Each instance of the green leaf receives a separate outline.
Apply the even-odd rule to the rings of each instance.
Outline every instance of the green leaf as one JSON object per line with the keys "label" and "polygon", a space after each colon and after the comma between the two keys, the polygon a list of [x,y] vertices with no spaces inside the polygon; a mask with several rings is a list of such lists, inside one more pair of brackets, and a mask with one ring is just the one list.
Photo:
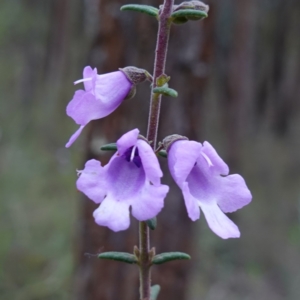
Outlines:
{"label": "green leaf", "polygon": [[107,144],[103,146],[102,145],[100,149],[106,151],[116,151],[117,149],[116,143],[109,143],[111,144]]}
{"label": "green leaf", "polygon": [[179,19],[185,18],[189,20],[200,20],[207,17],[208,15],[205,11],[193,9],[182,9],[172,13],[171,17],[176,24],[176,18],[181,18]]}
{"label": "green leaf", "polygon": [[161,87],[157,87],[153,89],[153,92],[156,93],[161,94],[165,96],[177,97],[178,95],[177,91],[173,89],[169,88],[165,86]]}
{"label": "green leaf", "polygon": [[183,24],[189,21],[188,20],[188,19],[184,17],[178,17],[173,19],[173,23],[178,25]]}
{"label": "green leaf", "polygon": [[159,285],[154,285],[151,287],[150,296],[150,300],[156,300],[160,291],[160,289],[161,289]]}
{"label": "green leaf", "polygon": [[157,17],[159,12],[160,11],[156,8],[152,6],[147,5],[129,4],[127,5],[125,5],[120,8],[121,11],[134,11],[144,13],[154,17]]}
{"label": "green leaf", "polygon": [[167,151],[166,150],[162,150],[158,152],[159,156],[166,158],[167,158],[168,154],[167,156]]}
{"label": "green leaf", "polygon": [[155,256],[154,257],[152,260],[152,264],[161,264],[169,261],[176,260],[190,259],[191,258],[188,254],[181,252],[165,252],[167,253],[162,253]]}
{"label": "green leaf", "polygon": [[154,230],[156,228],[157,224],[157,218],[155,217],[146,221],[148,227],[152,230]]}
{"label": "green leaf", "polygon": [[137,263],[137,259],[135,255],[129,253],[123,252],[116,252],[110,251],[112,252],[104,252],[99,254],[98,257],[100,259],[106,259],[119,261],[131,264],[133,264]]}

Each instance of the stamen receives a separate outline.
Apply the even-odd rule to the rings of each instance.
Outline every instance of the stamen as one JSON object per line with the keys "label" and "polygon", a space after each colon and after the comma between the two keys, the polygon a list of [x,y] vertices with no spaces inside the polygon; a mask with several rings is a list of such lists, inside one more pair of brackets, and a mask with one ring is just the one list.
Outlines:
{"label": "stamen", "polygon": [[92,77],[88,77],[90,78],[86,78],[75,81],[74,84],[75,85],[79,83],[89,81],[93,79]]}
{"label": "stamen", "polygon": [[132,149],[131,155],[130,158],[131,163],[132,162],[134,158],[135,154],[135,151],[137,146],[134,146]]}
{"label": "stamen", "polygon": [[213,164],[210,159],[205,153],[201,152],[202,156],[204,157],[207,162],[209,166],[209,167],[213,166]]}

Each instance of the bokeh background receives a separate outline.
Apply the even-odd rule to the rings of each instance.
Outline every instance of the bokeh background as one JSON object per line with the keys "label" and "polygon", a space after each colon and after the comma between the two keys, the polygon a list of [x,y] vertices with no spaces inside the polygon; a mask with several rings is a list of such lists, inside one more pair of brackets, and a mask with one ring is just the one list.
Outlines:
{"label": "bokeh background", "polygon": [[[145,134],[149,100],[149,85],[141,85],[135,98],[122,104],[113,114],[103,120],[92,122],[70,150],[63,146],[77,127],[65,114],[65,108],[76,89],[72,82],[82,77],[82,69],[87,64],[98,68],[99,73],[114,71],[119,67],[134,65],[152,71],[157,27],[156,19],[132,12],[119,12],[119,6],[130,3],[126,0],[1,0],[0,5],[0,201],[0,298],[4,300],[63,300],[67,299],[90,300],[138,299],[136,267],[112,262],[104,262],[83,253],[95,254],[101,251],[130,251],[137,242],[137,223],[133,220],[129,231],[117,234],[95,225],[91,215],[96,206],[75,190],[76,169],[80,169],[87,158],[96,157],[106,162],[110,155],[102,153],[99,149],[102,144],[114,141],[127,130],[137,127]],[[199,22],[192,22],[172,28],[167,71],[172,78],[170,85],[180,93],[177,99],[163,98],[159,138],[174,133],[182,134],[199,141],[209,140],[231,168],[232,173],[239,173],[244,177],[253,194],[253,202],[249,206],[229,216],[239,225],[242,235],[238,240],[222,240],[209,231],[203,217],[193,224],[187,217],[179,189],[174,186],[166,168],[166,160],[160,159],[165,174],[163,182],[172,186],[165,208],[158,218],[158,228],[151,236],[158,252],[177,250],[192,253],[192,262],[172,262],[154,269],[153,282],[163,286],[159,299],[202,300],[295,300],[300,299],[300,38],[300,0],[207,0],[210,7],[209,18]],[[157,6],[163,1],[139,0],[135,3]]]}

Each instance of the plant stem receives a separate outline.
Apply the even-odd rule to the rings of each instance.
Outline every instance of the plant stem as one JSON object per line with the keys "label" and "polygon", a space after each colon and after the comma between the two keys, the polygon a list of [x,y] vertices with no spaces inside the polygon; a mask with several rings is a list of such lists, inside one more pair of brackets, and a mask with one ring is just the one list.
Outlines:
{"label": "plant stem", "polygon": [[156,145],[160,111],[161,99],[161,95],[153,93],[153,90],[156,86],[156,81],[158,77],[165,73],[165,66],[169,39],[171,23],[169,19],[173,9],[174,0],[165,0],[164,5],[159,18],[159,24],[155,56],[153,82],[151,97],[149,117],[148,122],[148,126],[147,139],[152,142],[151,146],[155,149]]}
{"label": "plant stem", "polygon": [[149,229],[146,223],[147,222],[140,222],[139,225],[139,246],[140,254],[139,258],[140,278],[140,299],[143,300],[150,300],[151,275],[150,266],[149,252],[150,248],[149,231]]}
{"label": "plant stem", "polygon": [[[170,21],[170,17],[173,8],[174,0],[164,0],[163,7],[159,17],[159,24],[154,65],[153,84],[151,94],[150,110],[149,115],[148,124],[147,139],[153,143],[151,145],[155,150],[157,141],[157,135],[159,120],[161,100],[161,95],[152,92],[155,87],[157,78],[165,73],[165,67],[171,23]],[[140,275],[140,300],[150,300],[151,280],[151,274],[150,269],[151,265],[150,250],[150,244],[149,229],[146,222],[140,222],[139,227],[139,245],[140,255],[139,259]]]}

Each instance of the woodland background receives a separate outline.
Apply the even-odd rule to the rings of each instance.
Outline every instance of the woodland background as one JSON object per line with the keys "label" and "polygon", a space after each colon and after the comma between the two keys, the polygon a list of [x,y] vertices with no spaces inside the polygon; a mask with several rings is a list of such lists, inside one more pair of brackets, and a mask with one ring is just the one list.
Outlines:
{"label": "woodland background", "polygon": [[[0,298],[4,300],[96,300],[137,299],[137,268],[114,262],[104,262],[83,254],[103,251],[130,251],[137,242],[136,222],[132,220],[130,230],[117,234],[93,224],[91,213],[96,207],[75,190],[76,169],[81,169],[87,158],[98,157],[105,163],[111,156],[98,150],[102,144],[113,142],[127,130],[137,127],[145,134],[149,100],[149,85],[140,85],[135,99],[125,102],[109,117],[91,123],[77,142],[69,150],[63,147],[77,127],[65,114],[65,108],[76,89],[72,83],[82,77],[82,70],[85,65],[97,66],[99,73],[114,71],[120,67],[131,65],[144,68],[152,72],[157,24],[154,18],[132,12],[120,12],[118,7],[132,2],[125,0],[1,0],[0,5],[0,90],[1,99],[0,120]],[[189,262],[171,262],[153,270],[153,283],[163,286],[159,299],[201,300],[300,300],[300,8],[300,0],[207,0],[210,7],[209,17],[202,22],[192,22],[172,28],[167,68],[167,72],[172,78],[169,85],[180,93],[177,99],[163,98],[159,138],[174,133],[182,134],[199,141],[210,141],[230,167],[232,172],[242,174],[253,194],[253,203],[230,216],[238,225],[243,236],[239,239],[222,240],[210,232],[203,217],[193,224],[187,217],[179,189],[173,185],[166,169],[166,160],[160,159],[165,172],[163,182],[172,186],[163,212],[158,217],[158,228],[152,235],[152,243],[159,252],[174,250],[189,252],[193,259]],[[163,1],[139,1],[135,3],[157,6]]]}

